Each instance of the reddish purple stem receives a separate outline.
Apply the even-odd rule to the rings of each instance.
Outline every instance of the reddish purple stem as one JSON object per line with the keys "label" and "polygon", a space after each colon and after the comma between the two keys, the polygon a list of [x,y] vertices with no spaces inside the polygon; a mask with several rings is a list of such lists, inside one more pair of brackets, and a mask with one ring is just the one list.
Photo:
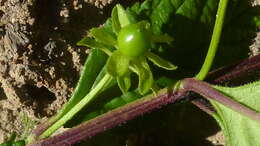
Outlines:
{"label": "reddish purple stem", "polygon": [[218,102],[233,110],[242,114],[256,121],[260,122],[260,113],[259,113],[256,111],[249,108],[242,104],[237,102],[230,98],[222,94],[216,90],[211,87],[208,83],[194,79],[195,78],[187,78],[182,81],[182,85],[185,91],[186,90],[192,91],[198,93],[206,98],[217,101]]}
{"label": "reddish purple stem", "polygon": [[[29,146],[38,146],[51,145],[55,146],[62,145],[70,145],[78,142],[81,140],[89,138],[108,129],[110,129],[145,113],[149,112],[153,110],[169,103],[173,103],[188,96],[186,91],[193,91],[198,93],[202,95],[207,98],[212,99],[234,110],[255,120],[260,121],[260,115],[255,111],[225,96],[214,89],[207,83],[190,78],[182,80],[183,85],[184,89],[177,92],[171,93],[163,92],[156,97],[145,97],[119,108],[111,111],[87,122],[86,122],[63,133],[49,138],[37,141]],[[260,55],[256,56],[245,60],[240,63],[218,70],[214,72],[210,73],[207,79],[214,83],[222,83],[247,74],[260,69]],[[204,103],[195,99],[194,104],[209,113],[215,112],[209,107],[205,106],[205,103]],[[45,123],[37,128],[34,132],[37,138],[51,123]]]}
{"label": "reddish purple stem", "polygon": [[209,74],[206,79],[208,81],[211,83],[219,84],[224,82],[232,80],[239,77],[253,73],[258,70],[260,70],[260,54],[255,56],[254,56],[244,60],[239,63],[219,69],[210,73]]}
{"label": "reddish purple stem", "polygon": [[130,103],[125,106],[118,108],[100,116],[82,124],[71,129],[59,135],[51,137],[39,141],[35,141],[37,142],[29,145],[30,146],[45,146],[49,145],[54,146],[67,145],[71,145],[76,143],[82,140],[90,138],[95,135],[99,133],[103,132],[114,127],[132,119],[145,113],[149,112],[162,106],[170,103],[175,102],[183,98],[185,98],[184,97],[186,93],[184,91],[180,90],[181,91],[171,93],[163,92],[156,97],[154,97],[150,96],[139,99],[137,101]]}
{"label": "reddish purple stem", "polygon": [[51,126],[55,121],[51,122],[50,123],[47,119],[47,121],[42,123],[35,128],[32,132],[36,138],[37,137],[40,136],[43,132]]}
{"label": "reddish purple stem", "polygon": [[214,108],[210,103],[209,101],[203,98],[197,98],[199,99],[195,99],[191,101],[192,103],[205,112],[210,115],[212,115],[216,112]]}
{"label": "reddish purple stem", "polygon": [[[214,71],[210,72],[206,78],[206,82],[207,81],[214,84],[220,84],[228,82],[240,77],[248,76],[253,74],[260,70],[260,54],[249,58],[248,58],[238,63],[225,67],[218,69]],[[211,109],[214,107],[211,107],[207,106],[207,102],[209,102],[202,98],[199,100],[194,100],[191,102],[201,109],[211,115],[213,112],[214,114],[214,110]]]}

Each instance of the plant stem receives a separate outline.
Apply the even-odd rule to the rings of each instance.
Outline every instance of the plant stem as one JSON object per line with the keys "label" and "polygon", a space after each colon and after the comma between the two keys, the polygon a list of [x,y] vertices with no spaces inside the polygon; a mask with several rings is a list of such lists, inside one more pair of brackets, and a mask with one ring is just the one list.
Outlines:
{"label": "plant stem", "polygon": [[203,80],[205,78],[209,71],[212,65],[219,43],[222,32],[223,25],[225,16],[226,10],[228,4],[228,0],[220,0],[217,12],[216,19],[215,23],[211,40],[207,55],[205,59],[204,63],[200,71],[196,76],[195,78],[199,80]]}
{"label": "plant stem", "polygon": [[60,119],[51,126],[39,136],[40,140],[41,138],[45,138],[49,136],[55,131],[63,125],[69,120],[78,112],[84,107],[99,94],[106,85],[108,85],[107,83],[112,81],[113,77],[111,75],[107,74],[102,78],[102,79],[96,86],[96,87],[92,90],[77,104],[67,113]]}
{"label": "plant stem", "polygon": [[54,146],[67,145],[71,145],[83,140],[89,139],[97,134],[105,131],[132,119],[143,114],[159,108],[170,103],[174,103],[179,101],[184,98],[186,98],[187,93],[183,90],[176,90],[170,91],[167,89],[163,89],[159,91],[157,96],[149,95],[145,97],[139,99],[124,106],[115,109],[83,123],[66,131],[61,134],[51,137],[37,141],[28,145],[29,146],[51,145]]}
{"label": "plant stem", "polygon": [[226,96],[213,88],[208,84],[205,82],[197,80],[193,78],[187,78],[183,80],[182,81],[182,89],[192,91],[198,93],[204,97],[208,99],[216,101],[233,110],[249,118],[258,122],[260,122],[260,113],[252,109],[251,109],[244,105]]}
{"label": "plant stem", "polygon": [[[106,55],[101,51],[97,49],[91,49],[91,51],[87,59],[84,64],[79,80],[75,89],[72,95],[69,100],[62,108],[57,114],[40,124],[31,132],[30,136],[28,136],[27,141],[29,144],[37,138],[54,123],[60,119],[63,116],[81,100],[95,87],[91,87],[94,82],[95,82],[95,86],[102,79],[105,74],[99,75],[97,76],[100,76],[98,82],[96,79],[97,75],[103,67],[107,59]],[[89,68],[91,68],[91,71],[89,71]]]}
{"label": "plant stem", "polygon": [[254,56],[244,60],[238,63],[225,67],[224,67],[213,72],[209,73],[206,79],[208,81],[211,83],[218,84],[218,85],[234,79],[239,78],[246,76],[251,75],[255,73],[260,70],[260,54],[255,56]]}

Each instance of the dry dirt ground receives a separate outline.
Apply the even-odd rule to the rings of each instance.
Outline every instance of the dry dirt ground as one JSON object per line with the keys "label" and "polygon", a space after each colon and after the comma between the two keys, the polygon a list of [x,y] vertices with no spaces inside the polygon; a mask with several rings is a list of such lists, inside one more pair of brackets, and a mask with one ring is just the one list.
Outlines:
{"label": "dry dirt ground", "polygon": [[86,50],[78,48],[74,45],[85,33],[88,28],[102,24],[107,16],[106,8],[100,9],[112,1],[103,0],[97,1],[90,0],[85,2],[75,0],[71,1],[47,0],[42,1],[30,0],[0,0],[0,94],[0,143],[13,131],[20,135],[24,128],[23,124],[24,120],[37,122],[54,114],[65,103],[72,92],[87,54]]}
{"label": "dry dirt ground", "polygon": [[[0,0],[0,94],[0,143],[5,140],[9,136],[11,132],[16,132],[18,135],[25,134],[31,130],[35,124],[48,117],[56,113],[67,100],[76,84],[83,63],[87,56],[87,50],[75,46],[76,42],[81,39],[89,28],[100,25],[110,13],[110,8],[105,5],[112,3],[112,0],[53,0]],[[223,141],[222,135],[218,133],[217,136],[207,138],[212,142]],[[251,46],[254,54],[258,52],[256,48],[259,48],[260,35],[258,35],[258,42]]]}

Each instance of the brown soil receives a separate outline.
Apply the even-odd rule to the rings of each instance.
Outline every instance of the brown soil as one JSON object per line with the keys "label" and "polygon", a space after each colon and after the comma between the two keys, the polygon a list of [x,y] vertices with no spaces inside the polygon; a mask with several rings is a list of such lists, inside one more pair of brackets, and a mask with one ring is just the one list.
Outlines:
{"label": "brown soil", "polygon": [[74,88],[87,55],[87,50],[78,47],[74,44],[85,35],[88,28],[102,24],[110,14],[110,9],[107,5],[113,2],[110,0],[74,0],[70,1],[64,0],[43,0],[45,1],[29,0],[24,1],[18,0],[0,0],[0,96],[0,143],[4,141],[13,131],[20,135],[29,132],[36,124],[42,120],[55,114],[67,100]]}
{"label": "brown soil", "polygon": [[56,113],[66,101],[72,92],[87,54],[86,50],[75,46],[76,42],[83,36],[90,27],[97,26],[103,23],[106,17],[106,7],[102,11],[100,8],[105,6],[111,2],[111,0],[103,0],[97,1],[90,0],[85,2],[76,0],[72,1],[47,0],[43,1],[38,1],[30,0],[26,1],[14,0],[1,0],[0,3],[0,95],[0,143],[8,137],[11,132],[16,132],[19,136],[25,128],[22,119],[27,118],[37,122]]}

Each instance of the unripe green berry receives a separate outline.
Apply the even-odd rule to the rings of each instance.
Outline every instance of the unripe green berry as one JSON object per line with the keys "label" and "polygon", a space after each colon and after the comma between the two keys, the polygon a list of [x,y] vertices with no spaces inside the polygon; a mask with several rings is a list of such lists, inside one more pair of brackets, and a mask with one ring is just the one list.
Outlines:
{"label": "unripe green berry", "polygon": [[151,42],[148,34],[146,29],[137,24],[129,24],[121,29],[118,35],[118,46],[120,51],[125,55],[129,57],[137,57],[143,55],[151,46]]}

